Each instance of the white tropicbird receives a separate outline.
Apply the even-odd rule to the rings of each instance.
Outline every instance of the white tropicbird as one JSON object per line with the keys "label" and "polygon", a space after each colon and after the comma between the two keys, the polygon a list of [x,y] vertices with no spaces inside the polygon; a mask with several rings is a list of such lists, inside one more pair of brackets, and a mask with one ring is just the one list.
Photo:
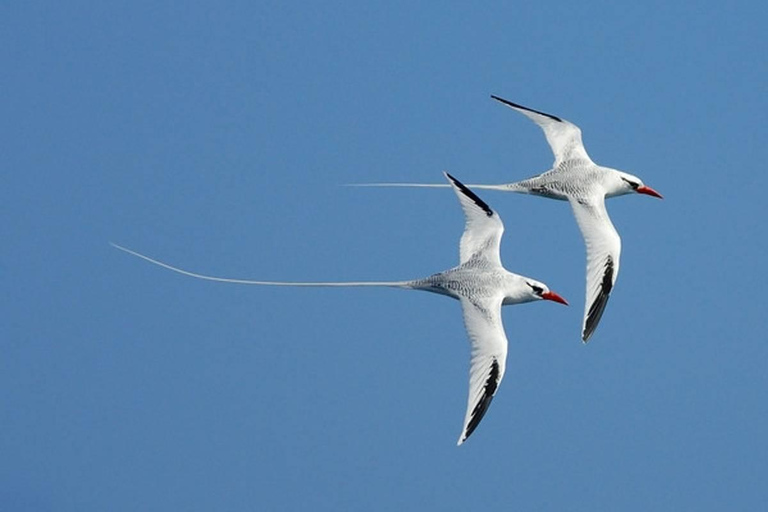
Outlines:
{"label": "white tropicbird", "polygon": [[[582,142],[580,128],[567,120],[519,105],[492,94],[492,98],[523,114],[541,127],[556,158],[551,169],[539,175],[517,182],[495,185],[470,184],[471,188],[500,190],[535,195],[553,199],[569,201],[586,244],[587,258],[585,309],[582,330],[582,340],[586,343],[594,332],[604,311],[610,294],[618,276],[621,245],[620,238],[608,215],[605,205],[605,198],[634,193],[644,194],[660,198],[661,194],[644,184],[639,178],[628,173],[595,164],[588,155]],[[421,187],[446,187],[438,184],[392,183],[356,184],[355,186]]]}
{"label": "white tropicbird", "polygon": [[190,272],[167,264],[116,244],[111,244],[116,248],[170,270],[192,277],[213,281],[254,285],[285,286],[378,286],[422,290],[449,296],[461,302],[465,324],[471,343],[471,355],[468,404],[463,427],[458,443],[462,444],[474,431],[486,412],[504,375],[508,344],[501,318],[500,306],[529,302],[544,299],[568,305],[564,299],[541,282],[509,272],[501,265],[499,245],[504,228],[499,215],[463,184],[448,174],[444,173],[455,190],[465,214],[466,224],[460,243],[460,262],[458,266],[422,279],[386,282],[277,282],[213,277]]}

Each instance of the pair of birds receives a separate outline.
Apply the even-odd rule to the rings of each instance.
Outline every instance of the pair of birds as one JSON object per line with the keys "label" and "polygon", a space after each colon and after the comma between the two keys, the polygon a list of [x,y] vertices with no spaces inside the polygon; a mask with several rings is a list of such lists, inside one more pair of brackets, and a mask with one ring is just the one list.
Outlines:
{"label": "pair of birds", "polygon": [[646,185],[636,176],[595,164],[588,155],[582,143],[581,130],[575,125],[561,118],[522,106],[496,96],[490,97],[525,115],[542,128],[555,157],[552,169],[530,179],[502,185],[464,185],[448,173],[444,173],[449,184],[377,183],[363,186],[427,187],[452,187],[464,211],[466,223],[460,243],[460,262],[458,266],[422,279],[382,282],[278,282],[226,278],[204,275],[181,269],[115,244],[116,248],[170,270],[192,277],[213,281],[242,284],[278,286],[380,286],[422,290],[449,296],[461,302],[465,325],[471,342],[471,355],[468,402],[462,431],[458,441],[459,446],[472,434],[487,411],[505,372],[508,344],[501,318],[501,306],[543,300],[548,300],[568,305],[566,300],[539,281],[509,272],[502,266],[499,247],[504,227],[499,215],[469,188],[500,190],[569,201],[585,241],[587,250],[586,300],[581,339],[586,343],[594,332],[604,311],[618,274],[621,241],[606,211],[604,198],[636,193],[662,198],[660,194]]}

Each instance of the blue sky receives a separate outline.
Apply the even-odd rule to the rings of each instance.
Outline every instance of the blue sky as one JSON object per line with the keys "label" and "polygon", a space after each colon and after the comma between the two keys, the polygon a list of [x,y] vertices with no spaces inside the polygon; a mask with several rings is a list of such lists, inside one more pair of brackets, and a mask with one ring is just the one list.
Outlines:
{"label": "blue sky", "polygon": [[[14,2],[0,8],[0,56],[3,66],[0,132],[3,140],[0,359],[0,507],[9,510],[483,510],[757,510],[768,503],[768,419],[765,322],[766,172],[757,165],[765,152],[766,4],[538,2],[534,5],[391,2],[379,7],[353,2],[189,2]],[[195,271],[233,277],[285,280],[380,280],[418,278],[455,265],[463,220],[456,198],[447,190],[348,189],[341,184],[366,181],[440,181],[444,169],[466,182],[510,182],[546,170],[553,160],[540,129],[524,117],[491,101],[491,93],[577,122],[594,161],[636,174],[666,198],[629,197],[611,200],[607,206],[623,240],[621,274],[601,325],[586,347],[579,340],[584,294],[584,245],[566,203],[488,191],[481,195],[506,222],[501,257],[508,269],[543,281],[572,302],[570,308],[544,302],[503,309],[510,346],[506,376],[486,417],[466,445],[456,448],[466,402],[468,347],[458,303],[436,295],[385,289],[271,289],[202,282],[164,271],[110,248],[110,240]]]}

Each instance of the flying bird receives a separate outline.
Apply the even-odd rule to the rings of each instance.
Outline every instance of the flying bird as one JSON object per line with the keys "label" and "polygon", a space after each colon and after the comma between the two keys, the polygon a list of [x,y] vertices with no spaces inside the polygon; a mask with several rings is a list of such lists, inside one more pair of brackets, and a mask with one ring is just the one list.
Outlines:
{"label": "flying bird", "polygon": [[[582,142],[580,127],[562,118],[526,107],[493,95],[493,99],[523,114],[537,124],[544,132],[555,158],[552,168],[542,174],[517,182],[495,185],[471,184],[471,188],[499,190],[540,196],[569,202],[586,244],[587,258],[585,308],[582,327],[582,339],[585,344],[593,334],[602,316],[618,275],[621,246],[621,240],[608,215],[605,205],[605,198],[636,193],[662,198],[661,194],[644,184],[640,178],[628,173],[595,164],[588,155]],[[442,187],[447,185],[404,183],[374,183],[353,186]]]}
{"label": "flying bird", "polygon": [[501,306],[542,300],[548,300],[567,305],[566,300],[539,281],[509,272],[502,266],[499,247],[504,227],[497,213],[468,188],[448,173],[444,173],[459,200],[465,215],[465,227],[460,243],[460,265],[422,279],[380,282],[280,282],[225,278],[202,275],[175,267],[113,243],[116,248],[165,268],[191,277],[213,281],[254,285],[320,287],[375,286],[421,290],[449,296],[461,302],[465,326],[471,343],[471,355],[468,402],[465,418],[458,444],[462,444],[474,431],[487,411],[505,372],[508,344],[501,318]]}

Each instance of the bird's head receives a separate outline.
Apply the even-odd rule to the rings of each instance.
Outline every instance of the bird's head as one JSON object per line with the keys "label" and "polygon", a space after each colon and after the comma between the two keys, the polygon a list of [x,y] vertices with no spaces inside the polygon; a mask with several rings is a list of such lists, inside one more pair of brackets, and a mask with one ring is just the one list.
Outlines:
{"label": "bird's head", "polygon": [[645,185],[640,178],[625,172],[617,171],[613,189],[608,191],[606,197],[635,193],[643,194],[663,199],[662,195],[653,189]]}
{"label": "bird's head", "polygon": [[544,283],[531,279],[525,279],[525,293],[527,301],[544,300],[548,300],[560,303],[568,306],[568,302],[563,297],[549,289]]}

